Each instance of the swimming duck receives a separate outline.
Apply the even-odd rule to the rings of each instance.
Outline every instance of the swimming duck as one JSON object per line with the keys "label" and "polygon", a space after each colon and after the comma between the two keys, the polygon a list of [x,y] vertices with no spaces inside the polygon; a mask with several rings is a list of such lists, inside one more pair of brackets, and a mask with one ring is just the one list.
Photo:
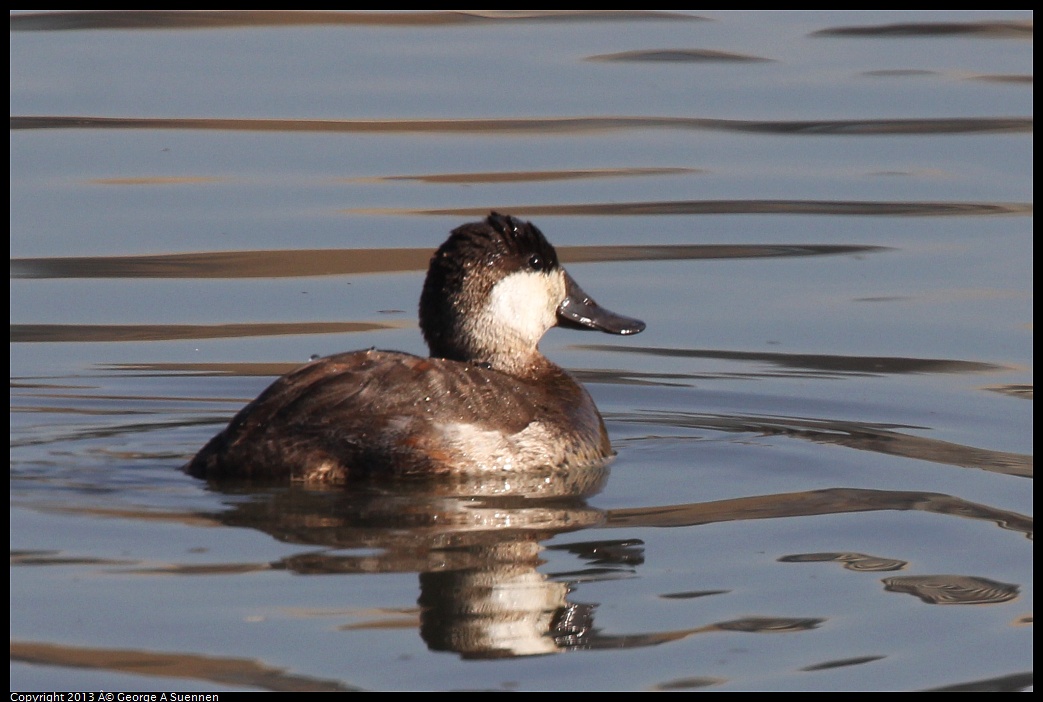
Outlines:
{"label": "swimming duck", "polygon": [[356,477],[434,476],[487,471],[510,471],[602,465],[614,456],[601,415],[585,389],[538,350],[538,341],[555,324],[622,335],[640,333],[646,324],[599,307],[560,265],[555,249],[534,224],[493,212],[483,221],[458,226],[431,258],[419,305],[420,326],[431,357],[374,349],[344,353],[314,360],[280,378],[241,411],[185,467],[190,474],[203,478],[273,478],[322,483],[347,483]]}

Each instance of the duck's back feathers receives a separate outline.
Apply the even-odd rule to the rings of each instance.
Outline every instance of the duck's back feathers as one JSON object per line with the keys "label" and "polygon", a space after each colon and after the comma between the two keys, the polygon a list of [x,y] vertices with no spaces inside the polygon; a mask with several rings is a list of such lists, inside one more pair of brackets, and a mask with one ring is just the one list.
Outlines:
{"label": "duck's back feathers", "polygon": [[511,471],[539,466],[562,467],[603,463],[612,453],[600,415],[587,392],[562,370],[550,364],[531,377],[520,378],[470,363],[393,352],[373,350],[336,355],[309,363],[281,378],[244,409],[186,467],[196,477],[284,478],[288,474],[295,480],[341,483],[356,477],[448,474],[460,471]]}

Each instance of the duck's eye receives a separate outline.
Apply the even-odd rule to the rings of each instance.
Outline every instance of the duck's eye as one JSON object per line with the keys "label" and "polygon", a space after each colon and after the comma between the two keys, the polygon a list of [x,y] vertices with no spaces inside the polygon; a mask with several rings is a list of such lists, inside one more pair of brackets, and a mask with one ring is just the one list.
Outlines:
{"label": "duck's eye", "polygon": [[537,271],[541,271],[544,267],[544,259],[538,254],[532,254],[528,260],[528,264],[532,270]]}

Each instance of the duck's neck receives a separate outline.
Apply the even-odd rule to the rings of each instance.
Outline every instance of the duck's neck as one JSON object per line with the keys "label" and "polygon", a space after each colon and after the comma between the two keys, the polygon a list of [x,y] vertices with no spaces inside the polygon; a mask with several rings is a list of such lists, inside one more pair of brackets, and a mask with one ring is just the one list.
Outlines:
{"label": "duck's neck", "polygon": [[507,339],[499,338],[495,344],[472,343],[462,347],[459,343],[449,344],[428,343],[431,356],[468,363],[518,377],[537,377],[555,366],[536,347],[508,343]]}

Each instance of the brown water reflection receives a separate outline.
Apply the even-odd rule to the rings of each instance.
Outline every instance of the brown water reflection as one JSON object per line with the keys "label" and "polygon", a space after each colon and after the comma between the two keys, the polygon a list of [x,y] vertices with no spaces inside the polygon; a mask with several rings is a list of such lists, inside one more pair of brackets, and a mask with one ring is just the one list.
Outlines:
{"label": "brown water reflection", "polygon": [[840,375],[862,375],[928,373],[981,373],[1012,369],[1004,366],[982,362],[947,359],[871,356],[857,356],[833,354],[803,354],[768,352],[756,352],[704,349],[686,349],[632,346],[622,347],[598,344],[576,346],[579,348],[604,352],[633,353],[644,355],[684,358],[704,358],[745,362],[757,362],[769,364],[790,372],[812,371],[817,375],[833,373]]}
{"label": "brown water reflection", "polygon": [[10,661],[42,665],[101,670],[109,672],[203,681],[242,688],[258,688],[271,691],[312,691],[342,692],[358,690],[334,680],[324,680],[290,674],[283,670],[252,660],[185,653],[167,653],[137,650],[65,645],[11,640],[10,645]]}
{"label": "brown water reflection", "polygon": [[810,36],[835,37],[841,36],[862,37],[938,36],[965,35],[974,35],[997,38],[1033,39],[1033,23],[1030,19],[1023,21],[988,21],[894,23],[881,25],[865,25],[828,28],[812,32]]}
{"label": "brown water reflection", "polygon": [[986,578],[958,575],[928,575],[926,576],[903,576],[884,579],[885,589],[889,591],[912,594],[928,604],[994,604],[1012,601],[1017,598],[1020,588],[1014,584],[997,582]]}
{"label": "brown water reflection", "polygon": [[[701,200],[564,204],[552,205],[522,205],[514,203],[494,206],[493,210],[514,212],[517,216],[609,216],[756,214],[775,214],[853,216],[1025,216],[1033,214],[1032,203],[966,202],[835,201],[819,200],[744,200]],[[437,209],[358,209],[345,211],[358,214],[390,214],[480,216],[489,209],[468,207]]]}
{"label": "brown water reflection", "polygon": [[231,324],[201,325],[103,325],[15,324],[10,326],[10,343],[50,342],[77,343],[190,340],[195,339],[237,338],[260,336],[349,333],[399,328],[414,325],[402,323],[329,322],[303,322],[297,323]]}
{"label": "brown water reflection", "polygon": [[[625,21],[644,20],[695,21],[708,19],[695,15],[660,11],[620,10],[614,11],[510,11],[423,11],[399,12],[216,10],[192,11],[176,10],[64,11],[41,13],[21,13],[10,16],[10,31],[185,29],[209,29],[223,27],[288,26],[296,25],[361,26],[446,26],[525,21],[556,22]],[[809,36],[872,37],[977,35],[985,37],[1031,39],[1033,35],[1033,21],[986,21],[960,22],[924,22],[835,27],[812,32]]]}
{"label": "brown water reflection", "polygon": [[1034,76],[1030,74],[969,74],[964,72],[956,73],[942,73],[937,71],[917,69],[884,69],[863,72],[861,75],[872,77],[893,77],[944,76],[964,80],[974,80],[1003,83],[1022,84],[1033,84]]}
{"label": "brown water reflection", "polygon": [[96,10],[92,11],[66,11],[16,14],[10,17],[10,31],[185,29],[189,30],[234,27],[325,25],[330,26],[443,26],[496,23],[507,21],[570,21],[699,20],[697,16],[670,12],[629,10],[621,11],[430,11],[392,12],[370,11],[337,11],[181,10]]}
{"label": "brown water reflection", "polygon": [[1033,535],[1033,521],[1031,517],[937,493],[871,490],[852,488],[834,488],[822,490],[733,499],[716,502],[643,508],[618,509],[608,512],[605,526],[615,528],[638,526],[676,527],[744,520],[888,510],[913,510],[993,522],[1001,528],[1022,533],[1030,539]]}
{"label": "brown water reflection", "polygon": [[884,659],[886,656],[862,656],[858,657],[833,660],[801,668],[800,670],[804,672],[810,672],[848,666],[864,664]]}
{"label": "brown water reflection", "polygon": [[839,562],[847,569],[857,571],[884,571],[901,570],[909,564],[904,560],[880,557],[857,553],[809,553],[807,554],[796,554],[780,557],[778,562],[792,562],[797,563],[830,561]]}
{"label": "brown water reflection", "polygon": [[523,118],[396,119],[292,119],[156,118],[49,115],[11,115],[10,130],[47,129],[156,129],[261,132],[393,133],[476,134],[578,134],[637,129],[670,129],[707,130],[802,135],[913,135],[1005,132],[1028,133],[1033,132],[1033,117],[946,118],[768,121],[673,117],[593,116],[575,117]]}
{"label": "brown water reflection", "polygon": [[701,169],[673,167],[662,167],[652,168],[632,167],[623,168],[574,169],[530,171],[509,171],[386,176],[363,179],[347,179],[348,182],[363,182],[412,181],[443,184],[480,184],[530,182],[543,182],[563,180],[691,174],[705,172]]}
{"label": "brown water reflection", "polygon": [[[194,278],[279,278],[426,271],[434,248],[365,248],[347,249],[256,250],[125,256],[10,258],[10,277],[24,279],[69,278],[144,278],[167,279]],[[813,245],[782,244],[778,245],[661,245],[567,246],[555,247],[562,263],[624,261],[735,259],[855,254],[887,251],[886,247],[858,245]],[[488,210],[483,210],[481,216],[488,216]]]}
{"label": "brown water reflection", "polygon": [[1033,477],[1033,455],[991,450],[902,433],[897,428],[923,428],[829,419],[740,415],[718,415],[678,412],[648,412],[632,415],[611,416],[615,421],[756,434],[766,436],[784,435],[793,438],[933,462],[940,464],[979,469],[994,473],[1029,478]]}
{"label": "brown water reflection", "polygon": [[1010,674],[1009,675],[939,687],[923,690],[925,692],[1031,692],[1034,682],[1034,675],[1032,671]]}
{"label": "brown water reflection", "polygon": [[983,389],[1018,398],[1030,400],[1034,399],[1034,386],[1025,384],[1008,384],[1010,385],[990,386]]}
{"label": "brown water reflection", "polygon": [[643,50],[594,55],[586,58],[591,61],[651,62],[766,62],[772,59],[721,51],[701,49],[659,49],[657,50]]}

